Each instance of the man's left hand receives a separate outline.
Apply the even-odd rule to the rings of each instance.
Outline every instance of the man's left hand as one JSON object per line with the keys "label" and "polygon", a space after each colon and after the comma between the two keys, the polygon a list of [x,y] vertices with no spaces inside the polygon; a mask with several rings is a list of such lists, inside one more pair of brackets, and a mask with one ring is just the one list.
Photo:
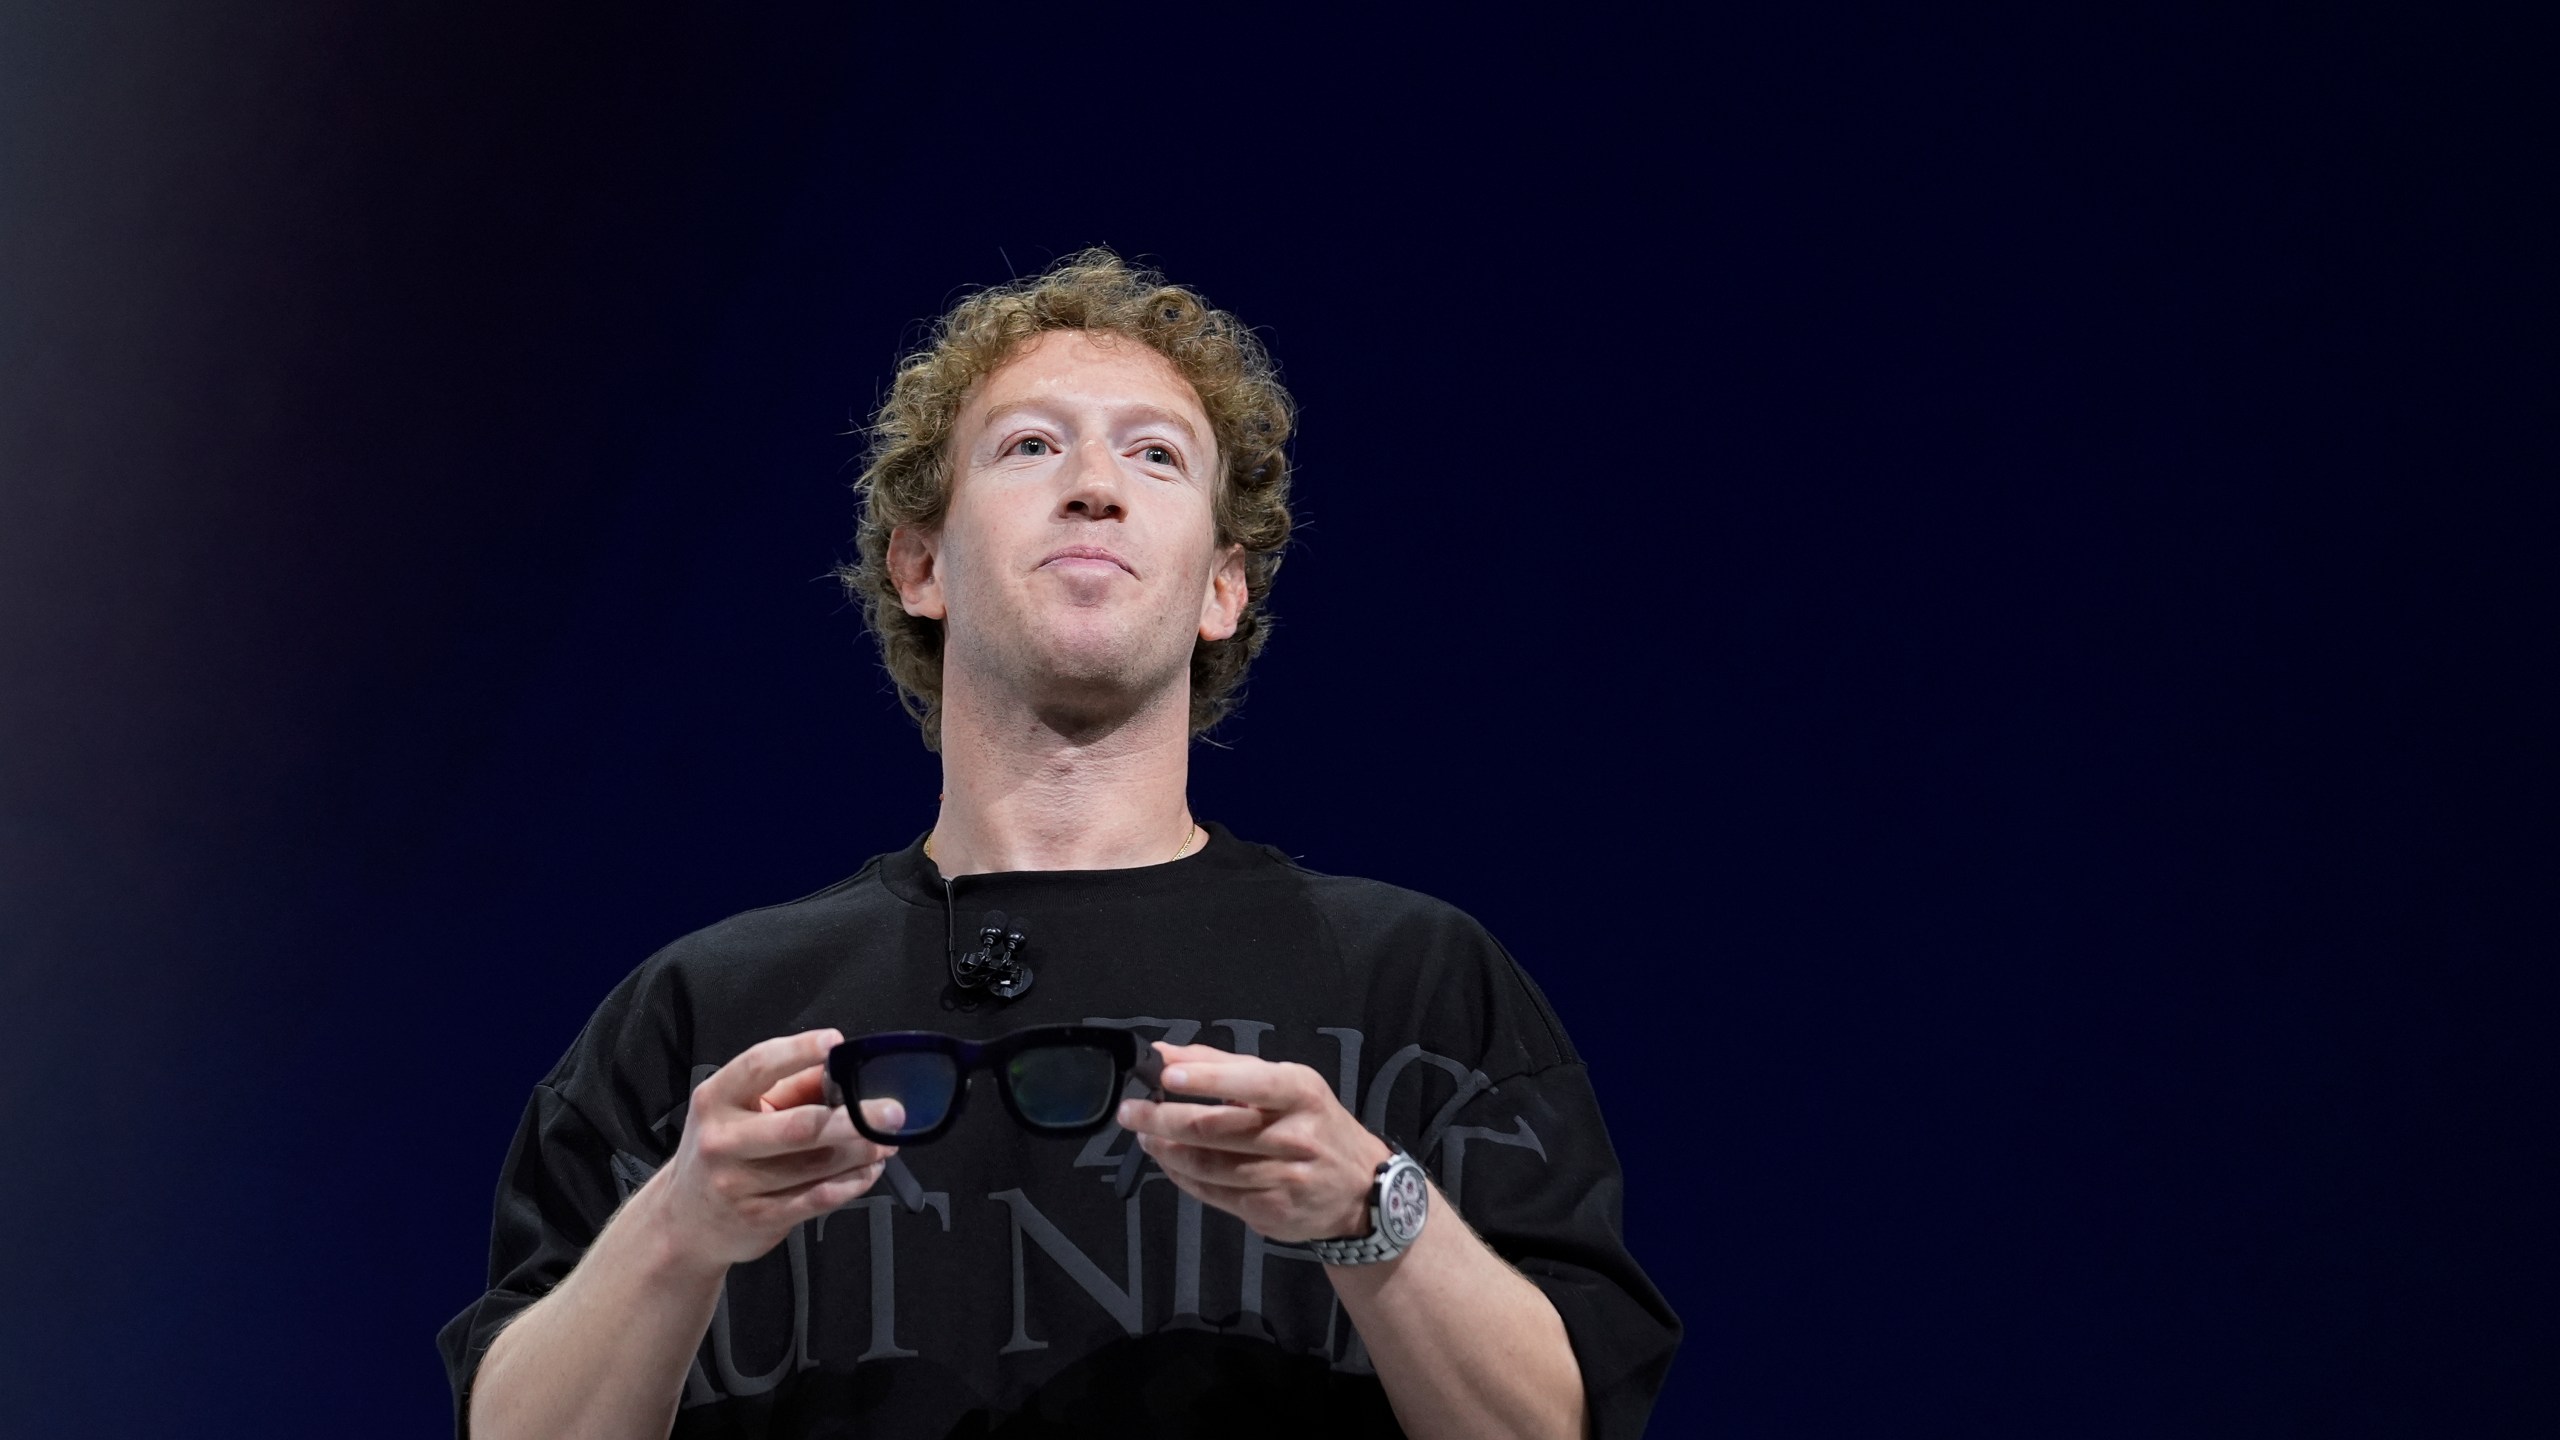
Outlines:
{"label": "man's left hand", "polygon": [[1117,1117],[1178,1187],[1241,1220],[1268,1239],[1285,1243],[1362,1235],[1370,1228],[1369,1206],[1377,1167],[1393,1153],[1385,1142],[1362,1126],[1318,1073],[1304,1064],[1271,1062],[1206,1046],[1157,1045],[1166,1065],[1162,1087],[1168,1092],[1225,1099],[1227,1106],[1124,1100]]}

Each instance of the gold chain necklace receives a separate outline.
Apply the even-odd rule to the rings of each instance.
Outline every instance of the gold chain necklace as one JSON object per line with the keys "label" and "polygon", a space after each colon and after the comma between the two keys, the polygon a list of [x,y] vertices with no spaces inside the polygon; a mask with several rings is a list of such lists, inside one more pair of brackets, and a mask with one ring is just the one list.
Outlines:
{"label": "gold chain necklace", "polygon": [[[1183,858],[1192,848],[1195,839],[1203,833],[1197,823],[1186,812],[1186,821],[1182,838],[1176,850],[1166,863]],[[934,859],[933,833],[929,832],[922,847],[924,857]]]}

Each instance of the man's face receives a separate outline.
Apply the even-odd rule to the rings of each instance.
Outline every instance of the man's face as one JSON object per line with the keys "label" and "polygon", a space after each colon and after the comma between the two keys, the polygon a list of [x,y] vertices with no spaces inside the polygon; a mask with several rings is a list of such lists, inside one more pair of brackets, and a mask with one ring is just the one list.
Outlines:
{"label": "man's face", "polygon": [[960,672],[1024,693],[1037,706],[1095,718],[1187,674],[1193,642],[1232,635],[1246,598],[1241,548],[1217,545],[1212,503],[1221,472],[1211,427],[1193,389],[1161,354],[1125,336],[1049,331],[971,390],[950,439],[952,491],[944,520],[932,534],[901,529],[892,537],[890,563],[908,613],[944,620],[946,694]]}

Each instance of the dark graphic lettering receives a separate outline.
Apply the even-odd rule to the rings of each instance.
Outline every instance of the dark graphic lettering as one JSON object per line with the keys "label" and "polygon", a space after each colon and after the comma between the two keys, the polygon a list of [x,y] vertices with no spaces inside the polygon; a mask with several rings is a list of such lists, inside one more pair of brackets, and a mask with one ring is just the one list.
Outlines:
{"label": "dark graphic lettering", "polygon": [[792,1331],[782,1355],[768,1371],[758,1375],[742,1370],[734,1353],[731,1288],[722,1286],[710,1327],[709,1344],[721,1384],[731,1396],[753,1396],[772,1390],[795,1368],[802,1368],[808,1322],[809,1282],[807,1264],[808,1237],[806,1224],[793,1227],[786,1240],[790,1263],[792,1304]]}
{"label": "dark graphic lettering", "polygon": [[1142,1307],[1144,1292],[1140,1208],[1145,1193],[1143,1185],[1124,1202],[1126,1271],[1126,1287],[1116,1284],[1017,1188],[994,1192],[987,1199],[1006,1205],[1012,1242],[1013,1333],[999,1354],[1045,1349],[1048,1343],[1031,1337],[1027,1331],[1027,1287],[1024,1243],[1026,1236],[1133,1337],[1144,1333]]}
{"label": "dark graphic lettering", "polygon": [[1514,1118],[1514,1130],[1507,1132],[1491,1127],[1451,1126],[1444,1135],[1441,1147],[1441,1186],[1453,1207],[1463,1207],[1463,1173],[1466,1143],[1477,1140],[1533,1151],[1543,1161],[1547,1158],[1543,1145],[1523,1115]]}
{"label": "dark graphic lettering", "polygon": [[1249,1227],[1243,1227],[1242,1255],[1239,1276],[1239,1317],[1234,1331],[1265,1340],[1277,1340],[1266,1318],[1264,1308],[1265,1263],[1268,1258],[1319,1264],[1312,1253],[1301,1247],[1270,1241]]}
{"label": "dark graphic lettering", "polygon": [[1235,1054],[1259,1058],[1259,1041],[1262,1034],[1276,1028],[1272,1023],[1241,1019],[1221,1019],[1210,1022],[1213,1027],[1228,1029],[1231,1043],[1226,1048]]}
{"label": "dark graphic lettering", "polygon": [[1335,1039],[1338,1049],[1337,1096],[1345,1110],[1355,1114],[1359,1113],[1358,1086],[1359,1064],[1364,1038],[1361,1031],[1346,1027],[1319,1027],[1317,1033]]}
{"label": "dark graphic lettering", "polygon": [[1459,1083],[1456,1091],[1429,1123],[1415,1150],[1417,1158],[1425,1158],[1438,1141],[1441,1133],[1465,1103],[1490,1087],[1490,1080],[1481,1072],[1453,1059],[1427,1050],[1418,1044],[1410,1044],[1397,1051],[1382,1066],[1372,1085],[1363,1124],[1374,1133],[1385,1134],[1385,1113],[1392,1098],[1394,1086],[1406,1068],[1416,1060],[1426,1061],[1448,1073]]}
{"label": "dark graphic lettering", "polygon": [[[1176,1189],[1176,1232],[1174,1284],[1174,1313],[1167,1322],[1167,1328],[1210,1330],[1216,1329],[1203,1318],[1201,1311],[1202,1230],[1204,1205],[1195,1195]],[[1166,1178],[1160,1172],[1141,1179],[1139,1194],[1147,1182]]]}
{"label": "dark graphic lettering", "polygon": [[[847,1210],[865,1211],[868,1219],[869,1261],[870,1345],[857,1359],[857,1363],[890,1358],[913,1358],[918,1352],[897,1346],[895,1331],[895,1256],[893,1226],[894,1196],[874,1195],[865,1195],[829,1215],[818,1216],[813,1226],[817,1239],[823,1240],[828,1219]],[[930,1207],[939,1216],[944,1233],[950,1230],[951,1217],[947,1192],[919,1192],[918,1207]],[[804,1348],[804,1367],[809,1362]]]}

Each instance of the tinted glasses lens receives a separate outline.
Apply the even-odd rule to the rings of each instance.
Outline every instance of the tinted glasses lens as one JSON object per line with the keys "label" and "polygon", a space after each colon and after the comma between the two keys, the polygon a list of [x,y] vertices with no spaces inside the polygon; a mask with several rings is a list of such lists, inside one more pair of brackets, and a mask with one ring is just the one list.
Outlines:
{"label": "tinted glasses lens", "polygon": [[920,1133],[940,1124],[949,1111],[956,1094],[957,1068],[952,1057],[937,1052],[892,1052],[861,1059],[855,1075],[859,1100],[895,1098],[906,1113],[900,1135]]}
{"label": "tinted glasses lens", "polygon": [[1046,1127],[1077,1127],[1097,1123],[1115,1101],[1117,1072],[1113,1056],[1105,1049],[1084,1044],[1029,1048],[1015,1055],[1006,1067],[1006,1077],[1016,1109],[1029,1124]]}

